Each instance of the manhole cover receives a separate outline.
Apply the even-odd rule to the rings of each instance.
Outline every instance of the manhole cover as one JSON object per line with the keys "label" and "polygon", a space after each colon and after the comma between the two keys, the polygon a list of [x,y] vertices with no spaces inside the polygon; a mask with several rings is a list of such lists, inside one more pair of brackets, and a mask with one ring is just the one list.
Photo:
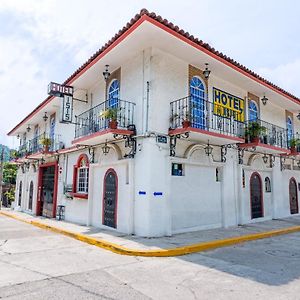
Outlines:
{"label": "manhole cover", "polygon": [[265,253],[270,255],[278,257],[291,258],[300,258],[300,253],[298,252],[291,251],[287,250],[268,250],[266,251],[265,252]]}

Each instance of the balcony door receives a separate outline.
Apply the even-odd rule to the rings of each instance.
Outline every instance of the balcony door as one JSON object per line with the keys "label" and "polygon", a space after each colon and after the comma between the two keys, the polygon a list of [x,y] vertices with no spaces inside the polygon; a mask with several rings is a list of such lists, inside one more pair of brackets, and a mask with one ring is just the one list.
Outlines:
{"label": "balcony door", "polygon": [[[191,80],[190,85],[190,106],[189,110],[190,114],[191,122],[192,127],[204,129],[206,124],[205,117],[205,104],[206,92],[205,86],[202,80],[198,77],[194,76]],[[185,119],[188,116],[184,116]]]}
{"label": "balcony door", "polygon": [[290,213],[293,214],[297,214],[299,213],[298,204],[297,185],[297,184],[294,178],[291,178],[289,184],[289,191],[290,209]]}
{"label": "balcony door", "polygon": [[251,211],[251,219],[263,217],[263,202],[262,183],[261,178],[259,174],[255,172],[256,173],[253,173],[250,179],[250,191]]}
{"label": "balcony door", "polygon": [[120,85],[118,80],[116,79],[114,79],[111,83],[109,87],[108,94],[108,104],[109,108],[114,108],[118,107],[119,97],[120,89]]}

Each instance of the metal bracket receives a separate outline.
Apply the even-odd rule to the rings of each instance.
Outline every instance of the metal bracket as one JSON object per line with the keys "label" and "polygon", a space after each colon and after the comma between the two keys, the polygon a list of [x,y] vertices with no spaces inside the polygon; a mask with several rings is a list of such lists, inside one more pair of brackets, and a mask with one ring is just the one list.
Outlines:
{"label": "metal bracket", "polygon": [[124,155],[125,158],[134,158],[134,157],[136,153],[136,137],[135,139],[134,135],[129,135],[131,136],[126,136],[125,142],[125,146],[126,148],[130,148],[130,152],[129,153]]}
{"label": "metal bracket", "polygon": [[271,154],[269,155],[270,167],[273,168],[275,164],[275,156]]}
{"label": "metal bracket", "polygon": [[243,164],[243,160],[245,148],[238,148],[238,163],[242,165]]}
{"label": "metal bracket", "polygon": [[227,153],[228,145],[222,145],[221,148],[221,162],[225,162],[224,163],[226,162],[226,157]]}
{"label": "metal bracket", "polygon": [[189,136],[189,132],[185,132],[185,133],[173,135],[170,136],[170,155],[171,157],[175,157],[176,153],[176,147],[177,139],[183,138],[187,139]]}

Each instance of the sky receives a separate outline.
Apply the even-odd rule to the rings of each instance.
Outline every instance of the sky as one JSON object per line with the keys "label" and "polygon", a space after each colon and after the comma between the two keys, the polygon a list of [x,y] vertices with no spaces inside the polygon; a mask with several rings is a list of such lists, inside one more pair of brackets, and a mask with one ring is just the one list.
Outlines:
{"label": "sky", "polygon": [[153,11],[177,25],[237,61],[300,98],[300,1],[296,0],[259,0],[208,0],[163,1],[149,0],[117,0],[111,1],[97,0],[0,0],[0,142],[15,148],[18,144],[16,138],[7,137],[7,132],[11,129],[47,97],[47,86],[50,81],[62,82],[69,76],[117,32],[137,13],[143,8]]}

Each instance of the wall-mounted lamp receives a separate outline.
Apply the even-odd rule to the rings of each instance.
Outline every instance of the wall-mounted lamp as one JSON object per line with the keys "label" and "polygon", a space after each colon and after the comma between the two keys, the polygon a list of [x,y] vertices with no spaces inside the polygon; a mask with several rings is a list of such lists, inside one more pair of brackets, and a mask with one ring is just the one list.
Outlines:
{"label": "wall-mounted lamp", "polygon": [[44,121],[46,122],[48,119],[47,112],[45,112],[43,118]]}
{"label": "wall-mounted lamp", "polygon": [[297,165],[300,169],[300,160],[297,161]]}
{"label": "wall-mounted lamp", "polygon": [[105,71],[103,72],[103,76],[105,80],[106,82],[111,74],[108,69],[109,69],[109,65],[105,65]]}
{"label": "wall-mounted lamp", "polygon": [[297,116],[297,119],[300,120],[300,111]]}
{"label": "wall-mounted lamp", "polygon": [[214,147],[210,146],[209,141],[206,147],[204,147],[205,153],[207,156],[211,155],[213,150],[213,148]]}
{"label": "wall-mounted lamp", "polygon": [[108,143],[105,143],[102,148],[102,151],[104,155],[107,155],[109,153],[110,149],[110,147],[106,144]]}
{"label": "wall-mounted lamp", "polygon": [[203,70],[203,74],[206,80],[207,79],[208,79],[210,75],[211,71],[208,69],[208,65],[210,64],[206,63],[205,64],[206,66],[204,72]]}
{"label": "wall-mounted lamp", "polygon": [[267,164],[268,160],[268,157],[265,153],[262,158],[264,163]]}
{"label": "wall-mounted lamp", "polygon": [[265,105],[267,104],[268,98],[264,95],[261,100],[264,106]]}
{"label": "wall-mounted lamp", "polygon": [[21,138],[20,137],[19,133],[17,136],[17,139]]}
{"label": "wall-mounted lamp", "polygon": [[30,132],[31,128],[29,124],[26,129],[27,132]]}

